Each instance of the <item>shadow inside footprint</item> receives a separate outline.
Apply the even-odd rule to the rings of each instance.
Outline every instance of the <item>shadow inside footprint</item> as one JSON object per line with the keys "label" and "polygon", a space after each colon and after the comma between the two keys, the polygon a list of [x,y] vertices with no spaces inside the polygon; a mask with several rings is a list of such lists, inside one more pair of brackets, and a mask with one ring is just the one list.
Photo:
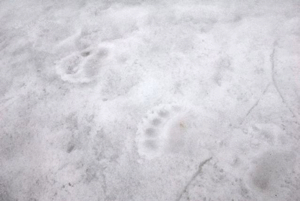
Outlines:
{"label": "shadow inside footprint", "polygon": [[146,140],[144,143],[145,147],[150,151],[156,151],[158,148],[158,143],[157,145],[156,141],[150,140]]}
{"label": "shadow inside footprint", "polygon": [[150,137],[156,137],[157,135],[157,133],[155,129],[151,128],[147,128],[145,131],[145,134]]}
{"label": "shadow inside footprint", "polygon": [[152,120],[152,125],[157,126],[161,124],[162,122],[160,119],[156,118]]}
{"label": "shadow inside footprint", "polygon": [[90,55],[92,53],[89,51],[85,51],[81,53],[81,56],[86,57]]}
{"label": "shadow inside footprint", "polygon": [[169,116],[170,114],[170,112],[166,110],[162,110],[158,112],[159,116],[165,118]]}
{"label": "shadow inside footprint", "polygon": [[60,65],[60,70],[64,72],[64,73],[69,75],[76,74],[78,72],[80,63],[81,61],[81,57],[78,55],[72,55],[68,57],[63,60],[62,61]]}

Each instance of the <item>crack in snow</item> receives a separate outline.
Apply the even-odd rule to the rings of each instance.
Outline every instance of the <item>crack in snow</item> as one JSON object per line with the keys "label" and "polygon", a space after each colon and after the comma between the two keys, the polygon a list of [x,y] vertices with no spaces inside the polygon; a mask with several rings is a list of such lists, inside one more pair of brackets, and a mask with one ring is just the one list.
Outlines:
{"label": "crack in snow", "polygon": [[207,159],[200,163],[200,164],[197,171],[195,172],[186,185],[182,191],[179,196],[176,200],[176,201],[180,201],[182,197],[186,192],[187,194],[187,191],[192,182],[194,181],[201,172],[202,171],[202,167],[213,158],[211,157]]}
{"label": "crack in snow", "polygon": [[240,124],[241,125],[243,124],[246,119],[253,110],[258,104],[263,97],[267,91],[270,85],[270,82],[266,87],[261,95],[251,108],[249,109],[247,113],[244,117]]}
{"label": "crack in snow", "polygon": [[276,43],[278,42],[275,42],[274,45],[272,52],[270,56],[271,68],[272,81],[274,86],[280,97],[282,101],[286,106],[296,120],[296,123],[299,124],[297,120],[297,116],[296,115],[289,105],[288,104],[283,95],[278,86],[278,84],[275,77],[275,70],[276,72],[275,65],[275,61],[274,57],[275,59],[276,47]]}

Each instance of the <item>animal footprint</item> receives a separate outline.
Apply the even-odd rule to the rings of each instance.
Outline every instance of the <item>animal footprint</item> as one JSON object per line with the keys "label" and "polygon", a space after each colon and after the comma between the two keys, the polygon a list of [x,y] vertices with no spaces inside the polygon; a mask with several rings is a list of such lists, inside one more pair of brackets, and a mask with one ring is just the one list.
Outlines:
{"label": "animal footprint", "polygon": [[98,75],[99,71],[107,62],[109,54],[109,49],[105,47],[97,50],[89,50],[77,51],[61,59],[56,65],[56,72],[61,78],[64,81],[72,83],[88,83],[95,80],[96,76]]}
{"label": "animal footprint", "polygon": [[186,153],[190,154],[197,147],[198,141],[199,129],[197,129],[197,119],[194,113],[190,110],[185,107],[181,106],[173,105],[162,105],[149,112],[148,113],[141,124],[139,125],[136,139],[138,152],[141,156],[145,158],[150,159],[157,157],[164,154],[175,154]]}
{"label": "animal footprint", "polygon": [[293,183],[292,178],[290,177],[293,170],[293,166],[295,165],[295,154],[291,152],[287,151],[269,150],[261,155],[253,161],[252,167],[248,175],[248,184],[253,191],[258,193],[263,196],[272,197],[272,200],[290,200],[285,198],[284,197],[286,192],[285,191],[290,188],[288,185]]}

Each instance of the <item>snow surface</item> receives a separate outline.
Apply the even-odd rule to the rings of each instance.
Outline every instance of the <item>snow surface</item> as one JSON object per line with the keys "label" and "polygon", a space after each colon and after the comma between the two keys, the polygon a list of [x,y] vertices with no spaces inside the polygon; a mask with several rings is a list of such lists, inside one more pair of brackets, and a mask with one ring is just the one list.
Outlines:
{"label": "snow surface", "polygon": [[1,0],[0,6],[0,201],[196,201],[300,201],[300,2],[296,0],[275,1],[203,0],[147,0],[101,0],[59,0]]}

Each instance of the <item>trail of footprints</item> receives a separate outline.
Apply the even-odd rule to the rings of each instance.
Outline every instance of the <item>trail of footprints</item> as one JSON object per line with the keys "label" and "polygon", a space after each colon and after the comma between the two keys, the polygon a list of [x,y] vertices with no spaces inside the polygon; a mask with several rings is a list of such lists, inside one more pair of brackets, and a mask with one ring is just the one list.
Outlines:
{"label": "trail of footprints", "polygon": [[[289,196],[289,192],[297,192],[295,177],[290,177],[291,173],[294,169],[297,160],[294,153],[284,149],[278,149],[283,146],[280,140],[280,129],[273,125],[269,126],[265,124],[261,126],[267,129],[267,131],[255,127],[253,131],[249,130],[249,136],[243,133],[233,134],[229,140],[228,146],[221,148],[219,144],[214,141],[218,137],[209,132],[213,126],[208,126],[211,119],[207,121],[204,119],[211,118],[201,114],[201,110],[178,105],[159,105],[148,112],[143,120],[138,127],[136,138],[137,151],[142,158],[148,159],[152,159],[170,154],[184,154],[197,157],[203,153],[203,150],[212,149],[218,150],[215,154],[212,150],[213,158],[224,162],[218,163],[223,167],[227,157],[226,150],[231,154],[235,154],[241,159],[231,165],[228,169],[226,164],[224,175],[226,175],[226,170],[234,178],[232,171],[237,173],[236,177],[241,177],[246,184],[248,191],[240,194],[247,197],[250,191],[264,200],[267,197],[276,200],[284,200]],[[209,197],[216,188],[210,189],[210,185],[202,187],[205,189],[197,190],[199,192],[207,191]],[[222,172],[211,172],[211,176],[215,174],[215,178],[222,178]],[[237,186],[232,188],[239,190],[239,185],[237,182]],[[204,181],[206,182],[210,181],[210,176]],[[212,187],[216,181],[212,180]],[[253,147],[258,141],[260,144]],[[228,177],[229,180],[233,182],[232,178]],[[219,124],[215,120],[213,124]],[[241,150],[236,148],[241,146]],[[300,177],[298,172],[296,177]],[[215,197],[214,200],[219,200]],[[279,194],[283,189],[284,191]]]}
{"label": "trail of footprints", "polygon": [[159,156],[167,154],[193,154],[197,148],[198,142],[198,136],[201,134],[197,128],[197,117],[195,113],[191,110],[186,107],[177,105],[160,105],[149,112],[143,120],[143,122],[138,126],[137,137],[136,139],[138,151],[141,156],[147,159],[152,159]]}

